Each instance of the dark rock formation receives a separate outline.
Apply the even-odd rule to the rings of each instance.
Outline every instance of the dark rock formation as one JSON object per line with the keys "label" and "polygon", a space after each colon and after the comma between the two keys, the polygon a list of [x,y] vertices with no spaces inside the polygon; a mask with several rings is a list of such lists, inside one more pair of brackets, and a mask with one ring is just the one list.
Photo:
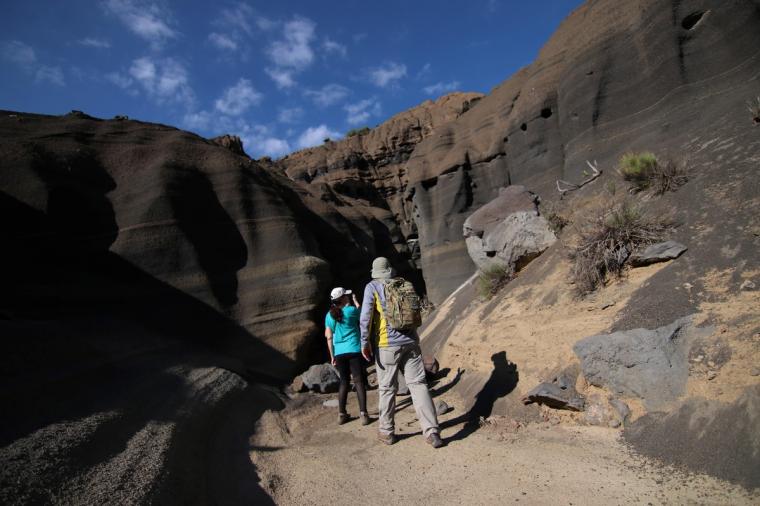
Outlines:
{"label": "dark rock formation", "polygon": [[543,404],[555,409],[565,409],[573,411],[583,411],[585,406],[585,399],[576,390],[575,385],[579,371],[577,364],[568,367],[547,381],[541,383],[535,387],[522,398],[522,403],[527,404],[536,403]]}
{"label": "dark rock formation", "polygon": [[340,382],[340,378],[335,368],[329,364],[317,364],[311,366],[308,370],[301,375],[304,386],[310,390],[322,393],[337,392]]}
{"label": "dark rock formation", "polygon": [[247,156],[244,150],[242,140],[237,136],[227,134],[210,139],[211,141],[229,150],[238,155]]}
{"label": "dark rock formation", "polygon": [[[310,225],[310,215],[292,182],[199,137],[170,127],[131,121],[102,121],[79,115],[56,117],[25,115],[22,124],[1,115],[0,120],[0,190],[4,236],[3,268],[6,287],[0,305],[20,319],[51,319],[77,314],[95,314],[101,317],[130,318],[172,338],[212,347],[240,364],[235,370],[260,372],[283,379],[293,373],[293,362],[303,361],[309,353],[309,338],[318,333],[316,306],[329,282],[329,270]],[[195,305],[203,309],[187,311]]]}
{"label": "dark rock formation", "polygon": [[[758,62],[760,19],[756,3],[750,0],[729,3],[717,1],[675,2],[647,0],[622,4],[611,1],[587,2],[573,12],[542,49],[537,59],[473,104],[472,98],[460,99],[445,121],[428,123],[428,133],[413,134],[386,123],[368,134],[299,153],[281,161],[290,176],[308,186],[329,185],[324,198],[351,196],[362,199],[372,209],[390,209],[382,221],[388,231],[396,224],[399,234],[393,239],[400,252],[410,239],[419,250],[415,265],[421,267],[429,298],[439,303],[475,271],[460,232],[464,220],[478,208],[495,198],[499,187],[520,183],[545,199],[556,196],[555,180],[581,182],[587,160],[597,160],[607,176],[622,153],[636,148],[682,157],[687,153],[680,146],[699,138],[701,145],[715,137],[716,128],[733,128],[746,113],[746,101],[757,94],[752,81]],[[598,180],[584,187],[584,191],[599,185]],[[695,12],[704,13],[695,24]],[[742,127],[751,129],[751,124],[743,120]]]}
{"label": "dark rock formation", "polygon": [[681,396],[685,387],[689,370],[687,359],[690,346],[693,341],[712,332],[711,328],[696,328],[691,325],[691,318],[687,317],[678,320],[667,326],[652,330],[642,328],[588,337],[576,343],[573,349],[581,361],[581,367],[585,378],[590,384],[601,387],[606,387],[616,394],[641,398],[649,409],[659,409]]}
{"label": "dark rock formation", "polygon": [[630,258],[631,265],[635,267],[639,267],[670,260],[677,258],[687,250],[686,246],[674,241],[667,241],[659,243],[653,244],[647,247],[642,251],[633,253]]}

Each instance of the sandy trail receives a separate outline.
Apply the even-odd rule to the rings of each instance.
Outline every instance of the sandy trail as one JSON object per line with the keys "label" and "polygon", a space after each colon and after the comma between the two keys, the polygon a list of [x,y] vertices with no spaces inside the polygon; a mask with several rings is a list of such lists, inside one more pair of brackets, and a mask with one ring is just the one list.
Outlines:
{"label": "sandy trail", "polygon": [[[396,420],[399,442],[389,448],[376,440],[377,423],[364,427],[356,420],[342,426],[337,426],[337,409],[320,406],[326,396],[299,394],[282,412],[267,412],[260,420],[252,444],[251,458],[256,467],[263,487],[277,504],[356,504],[362,502],[412,504],[487,504],[508,503],[585,505],[634,504],[759,504],[760,491],[749,492],[740,487],[708,476],[684,473],[635,455],[622,443],[616,430],[598,427],[531,424],[516,431],[507,429],[508,423],[486,426],[463,438],[456,436],[463,423],[446,427],[441,433],[448,446],[434,451],[421,437],[412,406],[399,410]],[[443,426],[461,415],[459,399],[451,392],[441,396],[456,409],[440,418]],[[349,399],[349,412],[358,412],[352,393]],[[376,390],[370,393],[370,406],[376,406]]]}

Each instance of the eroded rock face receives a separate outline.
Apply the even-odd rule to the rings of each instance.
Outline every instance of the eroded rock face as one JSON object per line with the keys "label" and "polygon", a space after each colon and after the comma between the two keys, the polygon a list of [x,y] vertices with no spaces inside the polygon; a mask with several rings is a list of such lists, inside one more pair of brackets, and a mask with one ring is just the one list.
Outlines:
{"label": "eroded rock face", "polygon": [[276,163],[315,200],[324,203],[330,223],[336,223],[355,248],[354,253],[345,259],[338,281],[347,285],[360,287],[367,279],[369,264],[375,256],[387,256],[398,272],[413,281],[420,293],[426,291],[420,268],[420,255],[417,210],[412,203],[413,193],[408,190],[405,165],[411,153],[422,140],[431,136],[439,126],[453,120],[465,112],[482,95],[475,93],[452,93],[399,114],[366,133],[294,153]]}
{"label": "eroded rock face", "polygon": [[[202,346],[228,357],[236,370],[263,373],[285,379],[294,372],[294,363],[305,360],[311,337],[319,333],[317,305],[329,282],[330,271],[313,234],[309,212],[292,182],[200,137],[172,128],[133,121],[103,121],[80,115],[59,117],[23,115],[21,122],[0,115],[0,181],[4,239],[4,278],[9,288],[0,301],[0,305],[17,317],[52,319],[73,314],[136,321],[170,341],[178,340],[192,346]],[[64,343],[51,343],[51,356]]]}
{"label": "eroded rock face", "polygon": [[611,1],[587,2],[574,11],[545,45],[535,62],[516,73],[466,110],[459,103],[446,122],[430,122],[429,135],[393,133],[394,126],[384,124],[370,134],[293,155],[283,161],[289,175],[303,183],[351,188],[352,196],[376,203],[369,208],[391,210],[384,216],[398,225],[400,233],[393,244],[400,249],[412,238],[420,251],[414,265],[421,267],[429,298],[439,303],[471,275],[475,268],[468,254],[461,227],[468,216],[497,196],[497,188],[520,183],[546,200],[556,193],[556,179],[580,183],[588,160],[596,160],[607,175],[622,153],[632,150],[669,151],[703,135],[707,138],[715,131],[716,121],[726,122],[746,111],[746,100],[757,93],[751,84],[760,43],[754,35],[760,28],[755,1],[744,0],[731,4],[714,0],[699,3],[649,0],[623,3]]}
{"label": "eroded rock face", "polygon": [[238,136],[226,134],[211,139],[211,141],[223,147],[228,149],[234,153],[243,156],[247,156],[247,154],[245,153],[242,141]]}

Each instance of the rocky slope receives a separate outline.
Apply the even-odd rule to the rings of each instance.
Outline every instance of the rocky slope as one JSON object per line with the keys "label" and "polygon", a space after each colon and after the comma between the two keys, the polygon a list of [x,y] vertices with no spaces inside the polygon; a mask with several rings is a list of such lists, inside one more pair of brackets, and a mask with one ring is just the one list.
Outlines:
{"label": "rocky slope", "polygon": [[[398,204],[391,206],[405,236],[419,238],[420,262],[430,299],[438,304],[474,271],[460,232],[466,216],[495,197],[498,188],[507,184],[523,184],[546,200],[556,196],[555,180],[580,181],[588,160],[596,160],[609,171],[621,153],[633,149],[647,149],[683,160],[691,155],[684,143],[714,130],[716,121],[747,123],[746,101],[757,93],[758,3],[750,0],[734,2],[640,0],[623,3],[603,1],[587,2],[570,15],[543,48],[535,62],[509,78],[458,118],[436,127],[434,132],[416,145],[400,171],[384,165],[379,179],[399,179],[392,193],[403,192],[406,212],[401,213]],[[342,186],[359,185],[364,178],[358,139],[297,154],[296,160],[282,160],[287,172],[304,181],[303,174],[322,174],[330,165],[329,177],[320,177],[320,182],[340,181]],[[374,204],[379,207],[393,200],[385,198]],[[373,135],[385,135],[381,127]]]}
{"label": "rocky slope", "polygon": [[[745,105],[757,92],[760,56],[760,5],[756,0],[594,1],[578,7],[543,48],[537,60],[486,95],[456,93],[398,115],[368,133],[300,152],[276,162],[248,160],[233,137],[209,141],[171,127],[126,120],[100,121],[77,112],[60,118],[0,111],[0,212],[4,241],[0,256],[0,328],[5,344],[1,401],[7,413],[0,436],[2,502],[102,502],[104,496],[124,502],[238,502],[260,495],[254,466],[238,452],[264,406],[279,407],[279,400],[249,383],[283,381],[317,354],[325,292],[330,285],[362,286],[374,255],[386,255],[440,307],[425,329],[425,345],[448,367],[466,369],[455,388],[472,414],[488,411],[530,421],[546,416],[576,423],[585,421],[519,402],[533,386],[580,362],[573,349],[584,338],[637,328],[658,329],[686,317],[705,332],[692,335],[674,356],[688,373],[662,404],[649,405],[636,395],[622,396],[634,411],[625,435],[640,451],[757,487],[757,377],[749,373],[758,356],[757,291],[740,288],[760,285],[758,156],[760,140]],[[578,234],[571,226],[491,302],[478,302],[469,279],[475,271],[462,231],[465,220],[509,185],[521,185],[540,197],[539,209],[561,214],[579,228],[598,206],[627,194],[615,163],[628,150],[648,150],[688,167],[689,182],[673,194],[635,199],[652,215],[671,215],[679,225],[671,236],[690,249],[674,262],[632,270],[628,277],[579,302],[568,282],[567,250]],[[603,176],[560,200],[556,181],[581,182],[587,161],[596,160]],[[612,387],[578,382],[578,392],[603,404]],[[715,435],[712,454],[694,450],[705,434]],[[678,431],[684,436],[667,446],[668,434]],[[185,465],[200,453],[206,465]],[[719,439],[722,425],[737,438]]]}

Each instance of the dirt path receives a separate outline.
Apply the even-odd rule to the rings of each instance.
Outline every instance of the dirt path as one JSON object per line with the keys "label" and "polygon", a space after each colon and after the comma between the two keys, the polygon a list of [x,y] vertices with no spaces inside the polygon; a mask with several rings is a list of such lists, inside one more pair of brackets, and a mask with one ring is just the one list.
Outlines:
{"label": "dirt path", "polygon": [[[373,503],[422,504],[503,504],[507,503],[584,505],[635,504],[759,504],[760,491],[748,492],[740,487],[703,475],[685,474],[632,454],[619,439],[617,431],[600,427],[532,425],[514,431],[506,424],[488,425],[463,438],[456,438],[462,423],[445,428],[442,434],[448,446],[435,450],[428,446],[420,435],[412,407],[406,407],[397,413],[397,432],[401,440],[390,448],[376,441],[377,423],[364,427],[356,420],[342,426],[337,426],[337,409],[322,407],[321,402],[329,396],[301,394],[282,412],[265,412],[258,425],[251,455],[263,486],[277,504],[348,504]],[[440,418],[443,423],[456,418],[462,413],[456,409]],[[456,408],[457,399],[451,394],[442,398]],[[358,413],[351,394],[349,412]],[[376,394],[370,391],[370,406],[376,406]]]}

